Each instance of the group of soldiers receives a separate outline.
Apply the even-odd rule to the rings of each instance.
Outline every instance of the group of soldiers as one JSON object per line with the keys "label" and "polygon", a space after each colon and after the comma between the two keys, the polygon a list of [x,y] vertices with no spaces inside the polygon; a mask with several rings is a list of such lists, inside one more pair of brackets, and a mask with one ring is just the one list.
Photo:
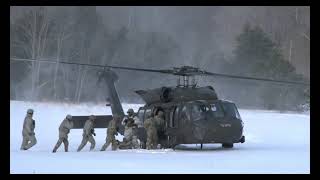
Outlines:
{"label": "group of soldiers", "polygon": [[[156,115],[152,114],[142,123],[137,116],[136,117],[132,108],[127,111],[128,116],[120,123],[125,126],[124,137],[122,142],[116,140],[115,136],[118,135],[120,117],[114,115],[113,118],[109,123],[107,130],[107,135],[105,144],[102,146],[101,151],[105,151],[111,143],[111,150],[124,149],[136,149],[140,148],[140,145],[138,137],[138,127],[144,127],[146,131],[147,136],[146,147],[148,149],[158,149],[158,134],[164,132],[165,126],[164,114],[161,110],[156,113]],[[37,142],[34,131],[35,127],[35,121],[32,117],[34,112],[32,109],[28,109],[27,114],[24,120],[22,135],[23,135],[23,139],[22,144],[20,150],[26,150],[34,146]],[[96,136],[94,129],[94,122],[96,118],[94,115],[90,115],[88,121],[87,119],[83,128],[82,140],[77,150],[77,152],[81,151],[88,142],[89,141],[91,145],[90,147],[90,151],[95,148],[95,140],[93,136]],[[59,127],[59,138],[52,152],[55,153],[63,142],[65,151],[68,152],[68,148],[69,144],[68,139],[68,135],[73,127],[72,115],[67,115],[65,119],[62,122]]]}

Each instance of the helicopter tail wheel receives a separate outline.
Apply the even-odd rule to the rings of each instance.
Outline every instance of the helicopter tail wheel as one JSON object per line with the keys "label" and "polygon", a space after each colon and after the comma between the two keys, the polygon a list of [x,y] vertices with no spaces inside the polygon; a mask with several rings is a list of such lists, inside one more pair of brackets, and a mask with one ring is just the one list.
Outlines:
{"label": "helicopter tail wheel", "polygon": [[177,144],[176,141],[177,143],[176,136],[168,136],[168,138],[167,147],[170,148],[174,149]]}
{"label": "helicopter tail wheel", "polygon": [[233,148],[233,143],[223,143],[222,146],[224,148]]}

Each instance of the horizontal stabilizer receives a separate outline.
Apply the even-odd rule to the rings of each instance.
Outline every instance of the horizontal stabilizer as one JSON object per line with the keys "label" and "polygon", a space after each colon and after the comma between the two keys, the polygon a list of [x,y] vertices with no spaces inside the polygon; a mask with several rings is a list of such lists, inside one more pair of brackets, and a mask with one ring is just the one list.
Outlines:
{"label": "horizontal stabilizer", "polygon": [[[95,122],[95,128],[107,128],[109,123],[112,119],[113,118],[112,115],[103,115],[99,116],[94,116],[96,117]],[[89,119],[89,116],[74,116],[73,115],[72,120],[74,124],[73,129],[82,129],[84,127],[85,121]]]}

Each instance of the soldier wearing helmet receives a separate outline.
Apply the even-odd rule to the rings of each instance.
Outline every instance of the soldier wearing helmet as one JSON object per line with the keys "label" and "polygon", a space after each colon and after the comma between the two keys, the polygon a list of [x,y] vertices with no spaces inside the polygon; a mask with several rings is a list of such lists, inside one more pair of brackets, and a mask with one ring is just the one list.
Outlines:
{"label": "soldier wearing helmet", "polygon": [[68,146],[69,144],[68,139],[68,135],[70,131],[73,127],[72,117],[71,115],[67,115],[65,119],[62,122],[59,127],[59,137],[58,141],[55,146],[53,150],[53,153],[55,153],[62,143],[63,142],[64,144],[65,152],[68,152]]}
{"label": "soldier wearing helmet", "polygon": [[[164,139],[165,139],[165,132],[164,134],[166,125],[164,118],[164,112],[161,110],[160,110],[156,113],[158,114],[154,117],[154,121],[157,133],[158,141]],[[161,142],[160,143],[161,145]]]}
{"label": "soldier wearing helmet", "polygon": [[92,135],[96,136],[95,132],[94,131],[94,122],[96,118],[94,115],[91,115],[87,121],[85,123],[83,130],[83,138],[81,143],[77,150],[78,152],[82,150],[85,145],[86,145],[89,140],[90,144],[91,142],[90,151],[94,149],[95,145],[95,141]]}
{"label": "soldier wearing helmet", "polygon": [[109,123],[107,130],[107,135],[105,144],[102,146],[101,151],[105,151],[107,147],[111,144],[112,144],[112,149],[113,151],[117,149],[117,145],[118,145],[117,141],[115,137],[115,135],[119,135],[118,134],[117,130],[118,128],[119,117],[118,116],[114,116],[112,120]]}
{"label": "soldier wearing helmet", "polygon": [[23,139],[22,144],[20,149],[22,150],[26,150],[30,148],[36,144],[37,142],[35,135],[34,128],[35,130],[35,121],[36,120],[32,119],[34,111],[32,110],[34,109],[28,109],[27,112],[27,114],[24,120],[22,133]]}
{"label": "soldier wearing helmet", "polygon": [[144,122],[144,127],[146,131],[147,135],[147,139],[146,146],[147,149],[156,149],[157,145],[158,139],[157,129],[154,116],[154,113],[152,113]]}
{"label": "soldier wearing helmet", "polygon": [[[121,144],[131,144],[135,149],[135,147],[139,147],[139,144],[137,136],[137,130],[141,125],[139,124],[141,124],[137,116],[135,116],[133,109],[128,109],[127,114],[128,114],[127,118],[126,116],[122,122],[122,123],[125,127],[124,136],[124,142]],[[130,147],[128,146],[127,146],[125,147]]]}

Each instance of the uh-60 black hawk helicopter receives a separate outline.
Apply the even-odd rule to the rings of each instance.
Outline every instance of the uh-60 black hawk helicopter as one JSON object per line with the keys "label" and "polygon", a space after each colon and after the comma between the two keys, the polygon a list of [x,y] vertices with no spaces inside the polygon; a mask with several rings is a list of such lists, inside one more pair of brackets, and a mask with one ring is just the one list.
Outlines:
{"label": "uh-60 black hawk helicopter", "polygon": [[[173,87],[164,87],[148,90],[140,90],[134,91],[147,103],[137,111],[136,115],[142,123],[152,114],[156,114],[160,110],[164,112],[164,118],[166,123],[165,130],[159,134],[159,142],[163,148],[173,148],[179,144],[201,144],[201,150],[204,143],[221,143],[224,148],[232,148],[234,143],[245,143],[245,138],[243,131],[244,125],[236,105],[232,102],[219,99],[215,90],[212,86],[198,87],[195,81],[195,76],[201,75],[240,79],[261,81],[309,86],[309,83],[288,81],[276,80],[261,78],[239,76],[207,72],[191,66],[184,66],[177,68],[161,70],[114,66],[64,62],[58,63],[67,64],[72,64],[95,67],[102,67],[103,71],[100,72],[99,81],[104,80],[107,86],[109,94],[108,99],[112,111],[112,115],[96,116],[95,128],[107,128],[109,122],[113,117],[117,117],[122,120],[125,116],[115,85],[118,78],[116,74],[112,69],[119,69],[159,73],[174,75],[179,76],[177,85]],[[89,116],[73,116],[74,125],[73,129],[78,129],[83,128],[85,122]],[[138,137],[142,143],[142,148],[145,148],[146,139],[147,139],[144,127],[138,127]],[[124,132],[124,126],[119,122],[119,131],[123,136]],[[54,61],[42,60],[40,62],[46,62],[55,63]],[[17,61],[23,59],[13,59]],[[37,61],[35,60],[26,60],[29,61]]]}

